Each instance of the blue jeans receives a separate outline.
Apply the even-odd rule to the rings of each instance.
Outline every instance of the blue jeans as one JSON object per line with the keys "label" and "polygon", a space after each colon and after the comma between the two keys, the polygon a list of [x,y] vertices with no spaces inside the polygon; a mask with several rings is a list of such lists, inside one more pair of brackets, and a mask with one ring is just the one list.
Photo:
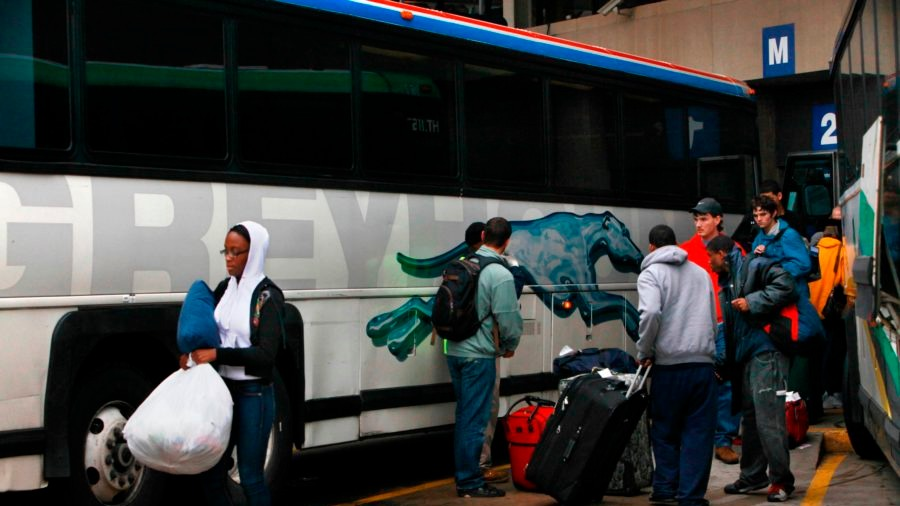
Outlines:
{"label": "blue jeans", "polygon": [[714,447],[731,447],[733,438],[738,435],[740,421],[741,417],[740,413],[736,414],[732,414],[732,386],[729,380],[717,386],[717,415]]}
{"label": "blue jeans", "polygon": [[467,358],[447,355],[447,362],[457,402],[455,414],[454,451],[456,485],[458,489],[471,489],[481,487],[484,483],[480,463],[480,459],[484,438],[484,430],[490,416],[494,382],[496,374],[496,358]]}
{"label": "blue jeans", "polygon": [[249,506],[271,506],[271,495],[265,482],[264,467],[268,440],[273,423],[275,409],[272,383],[265,385],[255,381],[236,381],[226,380],[234,402],[234,410],[230,443],[223,457],[216,466],[202,474],[203,490],[208,505],[215,506],[231,506],[231,502],[226,489],[226,476],[233,448],[237,445],[237,458],[241,485]]}
{"label": "blue jeans", "polygon": [[677,499],[680,505],[705,504],[704,497],[707,489],[712,463],[713,442],[716,420],[717,385],[712,364],[681,364],[669,366],[654,365],[650,399],[650,415],[652,422],[650,434],[656,466],[653,478],[653,495],[662,498],[671,497]]}

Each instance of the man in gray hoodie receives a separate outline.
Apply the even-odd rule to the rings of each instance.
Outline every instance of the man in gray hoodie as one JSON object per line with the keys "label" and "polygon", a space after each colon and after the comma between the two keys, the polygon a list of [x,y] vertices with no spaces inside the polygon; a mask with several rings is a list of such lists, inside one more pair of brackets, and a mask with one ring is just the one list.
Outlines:
{"label": "man in gray hoodie", "polygon": [[716,383],[714,370],[716,317],[715,298],[711,280],[704,269],[687,260],[687,253],[677,246],[674,230],[665,225],[657,225],[649,233],[649,253],[643,260],[638,281],[639,309],[640,318],[639,325],[638,357],[643,365],[654,364],[649,411],[652,422],[650,437],[656,463],[650,502],[688,506],[697,506],[709,504],[704,498],[710,475],[716,416]]}

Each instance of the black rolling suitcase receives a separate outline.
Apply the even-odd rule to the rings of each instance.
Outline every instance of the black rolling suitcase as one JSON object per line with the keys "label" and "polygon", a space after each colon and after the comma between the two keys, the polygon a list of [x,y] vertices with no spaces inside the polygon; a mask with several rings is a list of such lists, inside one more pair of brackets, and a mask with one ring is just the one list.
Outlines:
{"label": "black rolling suitcase", "polygon": [[620,459],[648,403],[648,396],[642,387],[649,369],[639,368],[636,381],[628,388],[622,381],[593,374],[581,376],[571,383],[559,400],[529,463],[526,470],[526,478],[537,485],[539,491],[549,494],[562,504],[575,504],[601,500]]}

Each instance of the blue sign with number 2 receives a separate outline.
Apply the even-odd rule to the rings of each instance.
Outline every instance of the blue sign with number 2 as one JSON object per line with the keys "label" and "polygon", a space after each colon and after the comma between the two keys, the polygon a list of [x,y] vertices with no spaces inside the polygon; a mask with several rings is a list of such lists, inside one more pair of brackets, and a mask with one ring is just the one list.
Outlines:
{"label": "blue sign with number 2", "polygon": [[836,108],[834,104],[826,104],[813,106],[812,123],[812,150],[828,150],[837,148],[837,125]]}

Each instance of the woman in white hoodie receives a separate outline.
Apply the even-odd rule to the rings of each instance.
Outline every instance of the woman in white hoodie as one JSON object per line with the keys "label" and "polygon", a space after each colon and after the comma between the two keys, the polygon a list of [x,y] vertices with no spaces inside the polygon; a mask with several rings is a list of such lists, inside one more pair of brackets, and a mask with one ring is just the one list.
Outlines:
{"label": "woman in white hoodie", "polygon": [[[225,238],[223,254],[229,276],[215,290],[216,301],[215,318],[219,329],[220,343],[219,347],[196,350],[190,354],[196,364],[214,362],[232,394],[234,409],[231,441],[222,461],[202,475],[204,494],[209,505],[230,505],[226,487],[226,476],[232,448],[236,445],[241,484],[250,506],[271,505],[271,495],[265,482],[264,467],[267,444],[275,413],[273,386],[274,364],[282,334],[283,295],[280,289],[266,277],[263,270],[269,239],[267,230],[256,222],[246,221],[231,228]],[[187,359],[185,354],[182,358],[183,366]]]}

